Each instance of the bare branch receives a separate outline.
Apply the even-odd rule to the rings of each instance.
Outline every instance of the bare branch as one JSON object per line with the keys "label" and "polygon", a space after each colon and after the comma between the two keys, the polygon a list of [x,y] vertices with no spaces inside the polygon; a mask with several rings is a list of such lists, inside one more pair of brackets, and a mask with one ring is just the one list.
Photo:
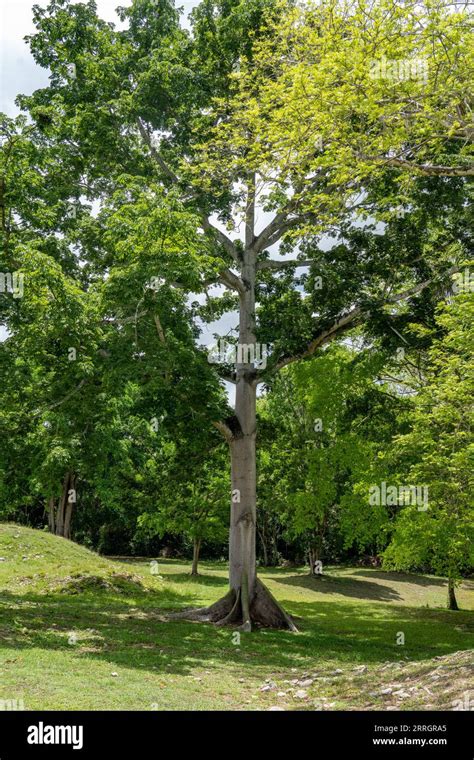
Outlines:
{"label": "bare branch", "polygon": [[315,338],[311,341],[305,350],[290,357],[285,357],[274,366],[274,371],[278,371],[285,366],[295,361],[303,359],[313,355],[318,348],[330,342],[344,332],[353,327],[360,322],[363,315],[361,307],[356,307],[335,321],[329,328],[323,331]]}
{"label": "bare branch", "polygon": [[[295,189],[295,194],[281,210],[276,214],[274,218],[261,233],[257,236],[252,246],[252,250],[258,253],[278,242],[287,231],[296,226],[315,219],[315,213],[308,211],[302,211],[298,213],[298,208],[301,203],[305,193],[310,192],[317,187],[321,177],[315,177]],[[330,197],[332,193],[337,193],[341,191],[335,184],[320,188],[320,192]],[[355,183],[349,183],[345,190],[350,190],[352,194],[362,185],[359,181]],[[353,205],[344,207],[347,214],[357,208],[359,204],[357,203]]]}
{"label": "bare branch", "polygon": [[157,333],[161,343],[166,346],[166,339],[165,335],[159,315],[155,312],[154,317],[155,324],[157,331]]}
{"label": "bare branch", "polygon": [[266,248],[270,247],[280,239],[285,232],[300,221],[299,217],[292,218],[288,218],[293,209],[293,204],[290,202],[285,209],[278,213],[262,232],[257,236],[252,245],[252,249],[257,253],[261,252]]}
{"label": "bare branch", "polygon": [[[307,358],[313,355],[317,349],[338,337],[346,331],[359,324],[366,319],[370,312],[357,306],[347,313],[341,316],[329,327],[320,332],[308,345],[301,353],[288,357],[284,357],[274,366],[273,371],[277,371],[287,365],[295,361]],[[386,305],[400,302],[422,291],[432,284],[435,278],[433,277],[402,292],[391,297],[385,301]],[[450,275],[460,271],[459,267],[453,266],[443,274]],[[261,378],[263,373],[259,373]]]}
{"label": "bare branch", "polygon": [[407,159],[395,158],[391,158],[380,161],[385,165],[403,168],[407,168],[415,171],[425,176],[440,176],[453,177],[474,176],[474,167],[454,167],[438,165],[424,164],[417,164]]}
{"label": "bare branch", "polygon": [[231,270],[227,269],[222,269],[219,273],[218,277],[226,286],[242,294],[245,292],[245,288],[241,278],[234,274]]}
{"label": "bare branch", "polygon": [[153,158],[160,167],[166,176],[175,184],[179,183],[179,178],[168,165],[153,144],[150,134],[139,118],[137,122],[140,133],[143,139],[147,145]]}
{"label": "bare branch", "polygon": [[212,231],[215,235],[218,241],[235,262],[240,262],[239,252],[233,241],[224,233],[212,224],[206,216],[202,216],[202,226],[205,231]]}
{"label": "bare branch", "polygon": [[[137,124],[142,137],[148,147],[153,158],[163,172],[173,184],[180,184],[180,179],[166,162],[153,144],[150,134],[139,118]],[[230,238],[212,224],[204,213],[202,216],[202,225],[205,231],[212,230],[220,243],[230,255],[235,262],[239,261],[238,251]],[[189,187],[190,194],[187,195],[190,200],[195,197],[195,192]]]}
{"label": "bare branch", "polygon": [[288,267],[294,266],[298,267],[305,266],[310,266],[315,263],[319,263],[313,259],[307,260],[303,260],[293,259],[291,260],[284,260],[280,261],[272,260],[265,260],[258,262],[256,266],[257,270],[262,270],[266,269],[279,270]]}
{"label": "bare branch", "polygon": [[[150,134],[139,118],[137,122],[140,133],[143,139],[148,147],[153,158],[164,173],[173,184],[179,184],[179,178],[168,165],[159,152],[153,144]],[[205,231],[212,230],[216,235],[218,240],[224,247],[234,260],[238,260],[237,252],[234,245],[230,239],[213,225],[204,214],[202,217],[202,224]],[[195,197],[195,193],[191,190],[190,198]]]}
{"label": "bare branch", "polygon": [[72,397],[85,385],[87,379],[82,379],[75,388],[74,388],[61,399],[47,406],[42,410],[32,415],[33,418],[35,418],[47,411],[54,409],[68,401]]}
{"label": "bare branch", "polygon": [[228,443],[232,442],[234,436],[230,428],[222,421],[214,421],[212,424],[223,436]]}

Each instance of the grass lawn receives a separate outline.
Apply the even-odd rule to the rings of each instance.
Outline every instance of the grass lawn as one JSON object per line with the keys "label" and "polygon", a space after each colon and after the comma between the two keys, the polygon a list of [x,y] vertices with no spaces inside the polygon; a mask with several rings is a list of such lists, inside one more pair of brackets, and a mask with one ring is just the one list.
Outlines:
{"label": "grass lawn", "polygon": [[[232,629],[165,619],[165,612],[213,602],[227,590],[226,569],[223,563],[203,562],[199,578],[190,578],[190,565],[174,560],[159,560],[157,576],[147,560],[108,560],[64,539],[11,524],[0,525],[0,700],[23,700],[24,709],[218,710],[223,709],[453,709],[453,700],[474,699],[472,644],[474,631],[474,583],[467,580],[458,591],[459,613],[446,610],[446,582],[436,577],[385,572],[361,568],[326,568],[327,576],[322,579],[308,577],[306,569],[263,569],[260,574],[275,596],[296,619],[300,633],[264,630],[238,636]],[[396,643],[402,633],[405,644]]]}

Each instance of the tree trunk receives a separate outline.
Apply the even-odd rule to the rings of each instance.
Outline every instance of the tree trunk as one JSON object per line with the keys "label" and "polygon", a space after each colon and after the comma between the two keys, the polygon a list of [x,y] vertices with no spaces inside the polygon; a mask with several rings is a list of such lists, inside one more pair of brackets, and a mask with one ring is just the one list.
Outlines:
{"label": "tree trunk", "polygon": [[455,593],[455,585],[453,580],[450,577],[448,580],[448,606],[447,604],[449,610],[459,610]]}
{"label": "tree trunk", "polygon": [[269,564],[269,555],[267,545],[267,541],[266,534],[264,530],[259,530],[260,541],[261,545],[263,554],[263,566],[268,568]]}
{"label": "tree trunk", "polygon": [[74,474],[70,474],[66,495],[66,503],[64,523],[63,532],[63,536],[68,539],[72,538],[71,537],[71,526],[72,516],[75,500],[70,500],[70,496],[69,492],[71,489],[75,489],[75,482],[76,478]]}
{"label": "tree trunk", "polygon": [[57,510],[56,519],[56,525],[55,534],[60,536],[64,536],[64,530],[65,514],[68,490],[69,478],[69,471],[65,476],[63,482],[61,494]]}
{"label": "tree trunk", "polygon": [[255,361],[264,357],[257,352],[255,329],[255,288],[257,255],[253,248],[255,237],[255,178],[249,180],[244,252],[240,255],[239,302],[239,335],[235,366],[236,398],[234,416],[220,425],[230,446],[232,491],[229,548],[229,593],[210,607],[190,614],[186,612],[179,616],[216,622],[222,625],[239,622],[243,631],[250,631],[254,622],[267,627],[287,628],[297,630],[291,619],[256,576],[256,417],[257,373]]}
{"label": "tree trunk", "polygon": [[193,576],[198,576],[198,568],[199,556],[201,544],[201,539],[195,537],[193,545],[193,558],[191,574]]}
{"label": "tree trunk", "polygon": [[71,524],[74,505],[74,502],[69,500],[69,494],[70,490],[75,488],[75,481],[76,477],[73,473],[67,472],[63,481],[61,495],[56,508],[54,498],[50,498],[48,510],[48,523],[50,531],[55,535],[64,537],[70,539],[71,535]]}
{"label": "tree trunk", "polygon": [[272,530],[270,560],[271,566],[275,567],[278,566],[279,561],[278,546],[278,537],[276,528],[274,523],[272,529]]}
{"label": "tree trunk", "polygon": [[242,603],[243,621],[244,627],[249,627],[250,623],[249,612],[249,607],[253,600],[255,592],[256,566],[256,480],[255,457],[255,433],[244,434],[240,437],[234,438],[230,445],[231,455],[232,493],[229,556],[230,588],[234,590],[235,594],[243,594]]}
{"label": "tree trunk", "polygon": [[55,532],[55,514],[56,510],[55,501],[54,497],[51,497],[48,504],[48,524],[50,532],[54,534]]}

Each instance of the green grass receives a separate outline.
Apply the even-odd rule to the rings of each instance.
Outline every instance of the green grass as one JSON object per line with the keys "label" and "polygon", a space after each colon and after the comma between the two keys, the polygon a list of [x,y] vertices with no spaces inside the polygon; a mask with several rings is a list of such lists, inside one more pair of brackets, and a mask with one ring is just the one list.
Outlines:
{"label": "green grass", "polygon": [[[305,569],[286,568],[261,570],[261,577],[277,598],[296,619],[300,633],[265,630],[240,635],[240,646],[236,641],[235,631],[206,624],[164,620],[166,611],[204,605],[219,598],[226,590],[226,567],[223,563],[203,562],[199,578],[190,578],[188,563],[159,559],[159,575],[152,574],[149,560],[110,561],[75,544],[38,531],[9,524],[0,526],[0,700],[23,700],[25,709],[112,709],[141,710],[266,709],[277,706],[286,709],[428,709],[450,707],[453,699],[462,699],[469,685],[474,624],[472,582],[466,581],[457,596],[462,612],[446,611],[446,583],[437,577],[391,573],[361,568],[328,568],[325,579],[310,578]],[[395,642],[400,631],[406,636],[403,647]],[[391,687],[391,694],[378,693]]]}

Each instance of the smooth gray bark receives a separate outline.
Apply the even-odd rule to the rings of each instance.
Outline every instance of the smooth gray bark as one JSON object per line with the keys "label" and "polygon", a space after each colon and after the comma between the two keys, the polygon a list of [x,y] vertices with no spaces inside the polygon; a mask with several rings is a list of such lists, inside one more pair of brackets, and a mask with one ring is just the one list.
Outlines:
{"label": "smooth gray bark", "polygon": [[[238,423],[238,428],[230,443],[232,483],[232,496],[229,553],[230,575],[230,587],[236,592],[242,588],[242,582],[248,586],[249,603],[252,602],[255,592],[256,568],[256,395],[257,387],[255,367],[250,363],[236,363],[236,389],[235,416]],[[254,220],[252,211],[247,219],[246,244],[241,270],[241,279],[245,288],[240,292],[239,325],[239,346],[253,346],[255,351],[256,338],[255,333],[255,294],[256,256],[251,249]],[[237,353],[237,359],[252,359],[251,355],[242,351]]]}

